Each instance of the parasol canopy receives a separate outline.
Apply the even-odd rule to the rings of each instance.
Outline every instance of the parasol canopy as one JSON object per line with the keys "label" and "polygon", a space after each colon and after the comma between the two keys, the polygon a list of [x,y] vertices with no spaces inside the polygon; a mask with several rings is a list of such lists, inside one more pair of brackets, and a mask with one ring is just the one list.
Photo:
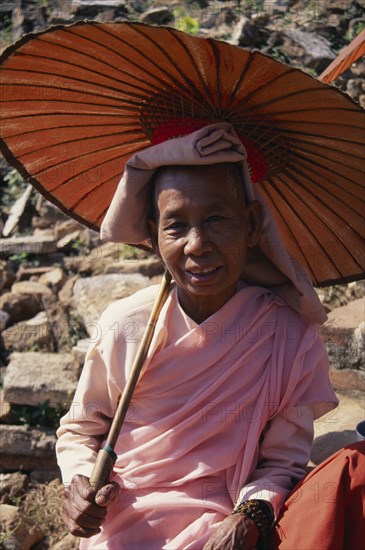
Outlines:
{"label": "parasol canopy", "polygon": [[307,270],[314,284],[323,285],[354,280],[364,277],[365,265],[364,228],[364,111],[353,101],[340,91],[256,51],[247,51],[217,40],[194,37],[170,28],[152,27],[139,23],[104,23],[83,22],[65,27],[55,27],[36,35],[27,35],[3,53],[1,67],[1,147],[5,158],[49,200],[89,227],[98,230],[110,203],[127,160],[136,152],[150,145],[197,129],[212,122],[225,121],[232,123],[246,148],[253,179],[270,207],[283,235],[288,250]]}

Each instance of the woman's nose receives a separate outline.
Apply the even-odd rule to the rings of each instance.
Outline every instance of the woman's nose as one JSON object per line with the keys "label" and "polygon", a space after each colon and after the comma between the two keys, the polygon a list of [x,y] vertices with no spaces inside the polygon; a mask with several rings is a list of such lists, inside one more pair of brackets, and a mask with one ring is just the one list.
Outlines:
{"label": "woman's nose", "polygon": [[212,244],[208,237],[202,229],[197,227],[193,227],[188,231],[186,238],[186,243],[184,249],[185,255],[191,255],[200,256],[212,250]]}

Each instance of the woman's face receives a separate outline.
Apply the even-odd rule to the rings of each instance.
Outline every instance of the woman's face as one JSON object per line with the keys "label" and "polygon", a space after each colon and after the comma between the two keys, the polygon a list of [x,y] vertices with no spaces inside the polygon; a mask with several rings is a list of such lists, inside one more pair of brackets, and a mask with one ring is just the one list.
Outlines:
{"label": "woman's face", "polygon": [[244,193],[235,168],[224,165],[209,165],[211,166],[169,167],[161,169],[157,177],[155,193],[156,221],[150,221],[151,237],[155,252],[161,256],[177,285],[179,300],[186,313],[199,323],[206,319],[221,307],[236,291],[238,281],[244,266],[247,248],[256,244],[261,231],[262,206],[256,201],[247,206],[244,202]]}

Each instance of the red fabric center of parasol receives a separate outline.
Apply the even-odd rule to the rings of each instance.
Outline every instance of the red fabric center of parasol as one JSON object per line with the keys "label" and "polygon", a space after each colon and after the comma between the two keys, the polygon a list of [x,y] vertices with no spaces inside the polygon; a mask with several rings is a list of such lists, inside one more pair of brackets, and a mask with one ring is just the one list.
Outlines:
{"label": "red fabric center of parasol", "polygon": [[[217,122],[216,120],[206,120],[190,118],[174,118],[166,122],[164,122],[154,129],[151,141],[153,146],[173,138],[184,136],[196,131],[210,124]],[[247,152],[247,158],[251,171],[252,182],[257,182],[266,176],[268,169],[268,165],[264,153],[255,142],[238,134],[240,140]]]}

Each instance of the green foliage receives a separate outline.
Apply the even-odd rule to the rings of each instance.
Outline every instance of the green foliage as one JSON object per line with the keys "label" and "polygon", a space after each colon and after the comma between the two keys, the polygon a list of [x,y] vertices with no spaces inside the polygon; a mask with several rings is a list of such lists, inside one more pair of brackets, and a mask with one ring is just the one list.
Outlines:
{"label": "green foliage", "polygon": [[77,239],[71,243],[71,255],[80,255],[87,256],[90,252],[90,248],[88,247],[83,239]]}
{"label": "green foliage", "polygon": [[0,30],[0,39],[4,44],[8,45],[12,43],[12,20],[11,13],[4,10],[2,14],[2,18]]}
{"label": "green foliage", "polygon": [[276,59],[282,63],[286,64],[290,64],[289,60],[287,58],[283,53],[278,45],[274,47],[272,47],[267,53],[272,57]]}
{"label": "green foliage", "polygon": [[12,409],[15,415],[21,424],[31,427],[41,427],[57,429],[58,427],[60,418],[65,414],[67,409],[61,404],[57,404],[55,407],[51,406],[49,400],[47,400],[37,406],[23,405],[13,405]]}
{"label": "green foliage", "polygon": [[175,25],[177,29],[193,35],[198,34],[200,30],[200,26],[198,20],[188,15],[184,8],[179,7],[173,10],[173,14],[175,18]]}
{"label": "green foliage", "polygon": [[21,195],[25,191],[27,184],[19,173],[15,169],[11,169],[3,178],[5,185],[1,187],[0,194],[0,200],[1,210],[2,210],[8,213],[10,209],[13,204]]}
{"label": "green foliage", "polygon": [[22,264],[28,260],[28,254],[26,251],[22,251],[22,252],[13,255],[9,257],[9,260],[14,263],[18,267]]}
{"label": "green foliage", "polygon": [[304,11],[313,19],[311,20],[317,21],[322,17],[326,15],[327,10],[326,3],[322,0],[309,0],[309,1],[305,3]]}
{"label": "green foliage", "polygon": [[70,346],[75,346],[79,340],[83,339],[87,339],[89,336],[87,331],[80,317],[73,313],[69,317],[68,323],[69,329],[69,333],[66,337]]}
{"label": "green foliage", "polygon": [[239,1],[238,4],[240,5],[245,4],[246,7],[251,9],[252,11],[259,12],[263,11],[264,7],[264,0],[244,0],[244,2]]}
{"label": "green foliage", "polygon": [[351,30],[350,29],[346,32],[345,37],[345,39],[349,42],[350,42],[357,36],[361,33],[361,31],[365,29],[365,22],[363,21],[357,21],[353,26]]}
{"label": "green foliage", "polygon": [[318,75],[317,71],[313,68],[309,68],[311,69],[307,69],[306,72],[310,75],[314,77],[317,77]]}
{"label": "green foliage", "polygon": [[136,247],[129,245],[125,244],[121,244],[118,250],[118,257],[119,261],[135,261],[146,258],[146,252]]}
{"label": "green foliage", "polygon": [[[17,524],[10,530],[3,531],[2,529],[0,532],[0,544],[4,543],[6,540],[14,535],[21,524],[21,520],[19,520]],[[10,549],[10,546],[7,546],[7,548],[9,547]],[[3,546],[0,547],[3,548]]]}

